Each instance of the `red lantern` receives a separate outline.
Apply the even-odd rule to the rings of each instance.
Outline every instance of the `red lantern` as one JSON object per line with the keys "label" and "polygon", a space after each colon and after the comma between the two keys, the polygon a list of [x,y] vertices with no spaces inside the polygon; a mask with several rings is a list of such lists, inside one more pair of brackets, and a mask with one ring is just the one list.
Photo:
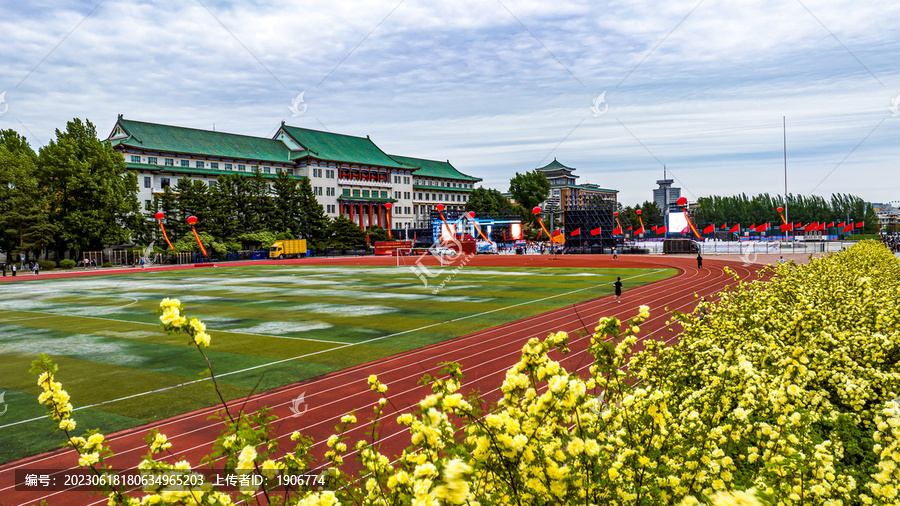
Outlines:
{"label": "red lantern", "polygon": [[467,213],[468,220],[469,219],[473,219],[475,218],[475,214],[474,211],[471,211]]}
{"label": "red lantern", "polygon": [[442,212],[444,209],[444,205],[442,204],[438,204],[436,207],[436,209],[437,211]]}
{"label": "red lantern", "polygon": [[165,215],[162,211],[158,211],[160,212],[155,213],[155,218],[159,221],[161,221],[165,216]]}
{"label": "red lantern", "polygon": [[538,215],[540,214],[542,210],[541,209],[539,206],[535,206],[532,211],[534,213],[532,214]]}
{"label": "red lantern", "polygon": [[618,217],[619,213],[620,212],[616,211],[612,214],[614,214],[614,217]]}
{"label": "red lantern", "polygon": [[687,204],[687,200],[686,197],[681,197],[677,200],[677,204],[680,206],[683,206]]}
{"label": "red lantern", "polygon": [[389,202],[385,204],[385,208],[389,210],[392,208],[393,204]]}
{"label": "red lantern", "polygon": [[187,223],[192,226],[196,224],[198,220],[196,216],[191,216],[187,218]]}
{"label": "red lantern", "polygon": [[783,207],[779,206],[776,211],[780,213],[783,212]]}
{"label": "red lantern", "polygon": [[637,211],[636,209],[636,213],[639,217],[640,216],[642,212],[639,208]]}

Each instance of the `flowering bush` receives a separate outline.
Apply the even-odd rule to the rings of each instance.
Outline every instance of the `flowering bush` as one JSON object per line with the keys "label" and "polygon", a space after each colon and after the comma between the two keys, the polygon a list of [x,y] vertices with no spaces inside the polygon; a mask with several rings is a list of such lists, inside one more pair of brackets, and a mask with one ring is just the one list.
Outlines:
{"label": "flowering bush", "polygon": [[[590,338],[589,352],[595,361],[584,374],[566,370],[554,357],[568,352],[569,337],[564,331],[525,343],[519,362],[507,371],[501,387],[503,398],[493,406],[460,392],[465,380],[459,364],[445,363],[440,376],[423,378],[431,393],[410,413],[399,414],[397,422],[408,427],[411,445],[396,459],[379,453],[377,431],[389,400],[387,387],[374,376],[367,379],[372,392],[379,396],[370,438],[354,444],[362,470],[358,478],[343,472],[347,429],[357,422],[355,414],[347,414],[327,442],[326,460],[331,464],[319,487],[291,489],[276,497],[270,484],[240,489],[245,498],[256,497],[260,502],[308,505],[357,504],[756,504],[897,504],[900,500],[900,408],[897,399],[900,388],[900,319],[896,297],[900,288],[900,262],[876,242],[865,242],[803,266],[784,264],[759,273],[768,280],[743,283],[720,294],[716,304],[702,300],[691,314],[674,313],[672,323],[680,326],[680,341],[671,347],[658,338],[642,340],[643,350],[632,353],[650,310],[645,306],[628,322],[602,317]],[[310,466],[309,440],[294,432],[295,449],[278,460],[268,412],[231,414],[226,407],[224,429],[207,460],[230,472],[268,477],[305,472]],[[108,452],[101,434],[89,433],[85,439],[68,436],[74,428],[68,396],[53,379],[57,367],[45,357],[33,367],[45,392],[40,399],[80,456],[79,465],[101,472]],[[232,497],[206,486],[187,490],[146,489],[140,499],[110,488],[110,504],[230,504]],[[169,331],[185,333],[202,354],[211,341],[201,321],[183,316],[178,300],[163,300],[160,320]],[[153,458],[171,447],[165,436],[154,431],[147,439],[150,450],[140,468],[149,473],[192,468],[186,461],[168,465]]]}

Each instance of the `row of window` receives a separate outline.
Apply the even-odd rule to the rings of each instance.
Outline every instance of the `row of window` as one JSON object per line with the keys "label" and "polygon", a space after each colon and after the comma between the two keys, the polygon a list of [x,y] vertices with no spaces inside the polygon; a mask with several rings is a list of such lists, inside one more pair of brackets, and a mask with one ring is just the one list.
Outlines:
{"label": "row of window", "polygon": [[404,192],[396,191],[394,193],[394,198],[397,199],[405,198],[406,199],[410,199],[412,193],[408,192]]}
{"label": "row of window", "polygon": [[386,191],[366,190],[352,189],[343,189],[342,196],[347,197],[351,197],[376,198],[380,198],[384,199],[388,198],[388,192]]}
{"label": "row of window", "polygon": [[[164,166],[175,167],[173,158],[164,158]],[[207,168],[205,161],[195,161],[195,168],[203,169]],[[147,163],[151,165],[158,165],[157,157],[147,157]],[[184,168],[190,168],[190,160],[180,160],[180,166]],[[219,170],[219,162],[209,162],[209,168],[215,170]],[[137,155],[131,155],[131,162],[136,163],[141,163],[141,157]],[[246,164],[236,164],[236,171],[247,171]],[[295,169],[291,168],[284,169],[276,167],[275,173],[286,169],[288,174],[293,175]],[[264,167],[261,170],[262,173],[267,174],[273,173],[271,167]],[[230,163],[224,163],[224,170],[233,170],[234,165]],[[250,165],[250,171],[254,171],[259,167],[256,165]],[[327,171],[332,173],[331,177],[334,177],[334,171]]]}
{"label": "row of window", "polygon": [[395,184],[410,184],[410,177],[408,176],[401,176],[395,175],[393,179]]}
{"label": "row of window", "polygon": [[419,192],[417,200],[434,201],[463,202],[467,202],[467,195],[452,194],[446,195],[442,194],[428,193],[424,193]]}
{"label": "row of window", "polygon": [[[427,215],[431,213],[431,212],[435,210],[435,206],[429,206],[423,205],[419,206],[414,206],[414,214],[418,215],[420,212]],[[447,210],[450,211],[456,210],[460,211],[464,210],[464,206],[447,206]]]}
{"label": "row of window", "polygon": [[[317,168],[313,168],[313,177],[323,178],[328,178],[332,179],[335,178],[336,170],[327,169]],[[322,175],[324,171],[324,176]]]}
{"label": "row of window", "polygon": [[325,196],[335,196],[336,190],[335,188],[331,187],[313,187],[314,195],[319,196],[323,196],[323,188],[324,188]]}
{"label": "row of window", "polygon": [[473,183],[460,183],[447,181],[431,180],[416,179],[413,183],[417,185],[430,186],[438,186],[452,188],[473,188]]}
{"label": "row of window", "polygon": [[[392,215],[410,215],[411,207],[406,207],[394,206],[390,211]],[[351,211],[350,206],[344,206],[345,215],[349,218]],[[359,210],[355,209],[353,212],[354,220],[359,214]],[[365,208],[362,213],[363,215],[367,214]],[[328,206],[332,208],[335,206]]]}

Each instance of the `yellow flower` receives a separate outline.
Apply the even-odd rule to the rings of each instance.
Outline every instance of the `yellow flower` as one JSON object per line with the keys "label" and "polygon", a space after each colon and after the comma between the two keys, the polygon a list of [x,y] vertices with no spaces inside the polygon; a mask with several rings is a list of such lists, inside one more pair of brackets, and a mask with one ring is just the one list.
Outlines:
{"label": "yellow flower", "polygon": [[284,468],[284,464],[280,462],[276,462],[270,459],[269,459],[261,464],[261,473],[267,477],[267,478],[272,479]]}
{"label": "yellow flower", "polygon": [[239,473],[246,474],[253,470],[255,460],[257,456],[257,452],[253,446],[247,445],[241,451],[238,458],[236,469]]}
{"label": "yellow flower", "polygon": [[95,453],[88,453],[81,455],[78,461],[78,465],[81,467],[90,467],[99,462],[99,453],[93,452]]}

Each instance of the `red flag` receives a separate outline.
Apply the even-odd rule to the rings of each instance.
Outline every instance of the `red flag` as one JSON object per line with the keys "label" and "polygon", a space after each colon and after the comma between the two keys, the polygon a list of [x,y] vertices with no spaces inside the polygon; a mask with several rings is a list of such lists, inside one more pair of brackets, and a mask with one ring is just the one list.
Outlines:
{"label": "red flag", "polygon": [[580,235],[580,227],[575,230],[571,232],[570,236],[576,236]]}
{"label": "red flag", "polygon": [[851,223],[843,228],[842,231],[844,233],[848,233],[852,231],[853,229],[853,224]]}
{"label": "red flag", "polygon": [[864,227],[864,223],[862,220],[861,222],[857,222],[855,225],[856,228],[862,228]]}
{"label": "red flag", "polygon": [[597,227],[599,228],[593,229],[591,231],[591,235],[594,236],[601,234],[601,231],[602,227]]}
{"label": "red flag", "polygon": [[711,224],[705,228],[704,227],[703,234],[712,233],[715,231],[715,226]]}
{"label": "red flag", "polygon": [[846,226],[846,223],[842,221],[841,223],[837,225],[837,227],[842,228]]}
{"label": "red flag", "polygon": [[730,232],[739,232],[740,230],[740,226],[739,224],[735,224],[729,231]]}
{"label": "red flag", "polygon": [[817,224],[813,223],[808,223],[805,228],[804,226],[804,231],[806,232],[816,230],[817,228]]}
{"label": "red flag", "polygon": [[655,229],[656,231],[658,227],[659,226],[655,225],[651,227],[651,230],[655,231]]}
{"label": "red flag", "polygon": [[666,233],[666,228],[667,227],[664,226],[656,228],[656,234],[658,235],[662,235]]}
{"label": "red flag", "polygon": [[722,230],[725,230],[727,227],[727,223],[723,223],[723,225],[721,227]]}
{"label": "red flag", "polygon": [[632,231],[632,226],[630,225],[627,230],[628,231]]}
{"label": "red flag", "polygon": [[613,235],[622,235],[622,229],[619,227],[615,227],[613,231]]}
{"label": "red flag", "polygon": [[833,228],[835,225],[835,223],[833,221],[831,222],[826,226],[829,228]]}
{"label": "red flag", "polygon": [[780,228],[782,232],[792,231],[793,229],[792,224],[782,224],[781,223]]}
{"label": "red flag", "polygon": [[819,224],[818,230],[821,231],[825,231],[826,229],[826,224],[823,222]]}
{"label": "red flag", "polygon": [[755,230],[756,228],[756,226],[755,221],[750,227],[751,230]]}
{"label": "red flag", "polygon": [[764,224],[758,226],[756,229],[757,232],[764,232],[769,229],[769,225],[768,223],[764,223]]}
{"label": "red flag", "polygon": [[645,232],[644,227],[640,227],[639,229],[635,230],[635,234],[644,234]]}
{"label": "red flag", "polygon": [[561,229],[556,229],[558,230],[554,231],[552,235],[555,237],[561,234]]}

